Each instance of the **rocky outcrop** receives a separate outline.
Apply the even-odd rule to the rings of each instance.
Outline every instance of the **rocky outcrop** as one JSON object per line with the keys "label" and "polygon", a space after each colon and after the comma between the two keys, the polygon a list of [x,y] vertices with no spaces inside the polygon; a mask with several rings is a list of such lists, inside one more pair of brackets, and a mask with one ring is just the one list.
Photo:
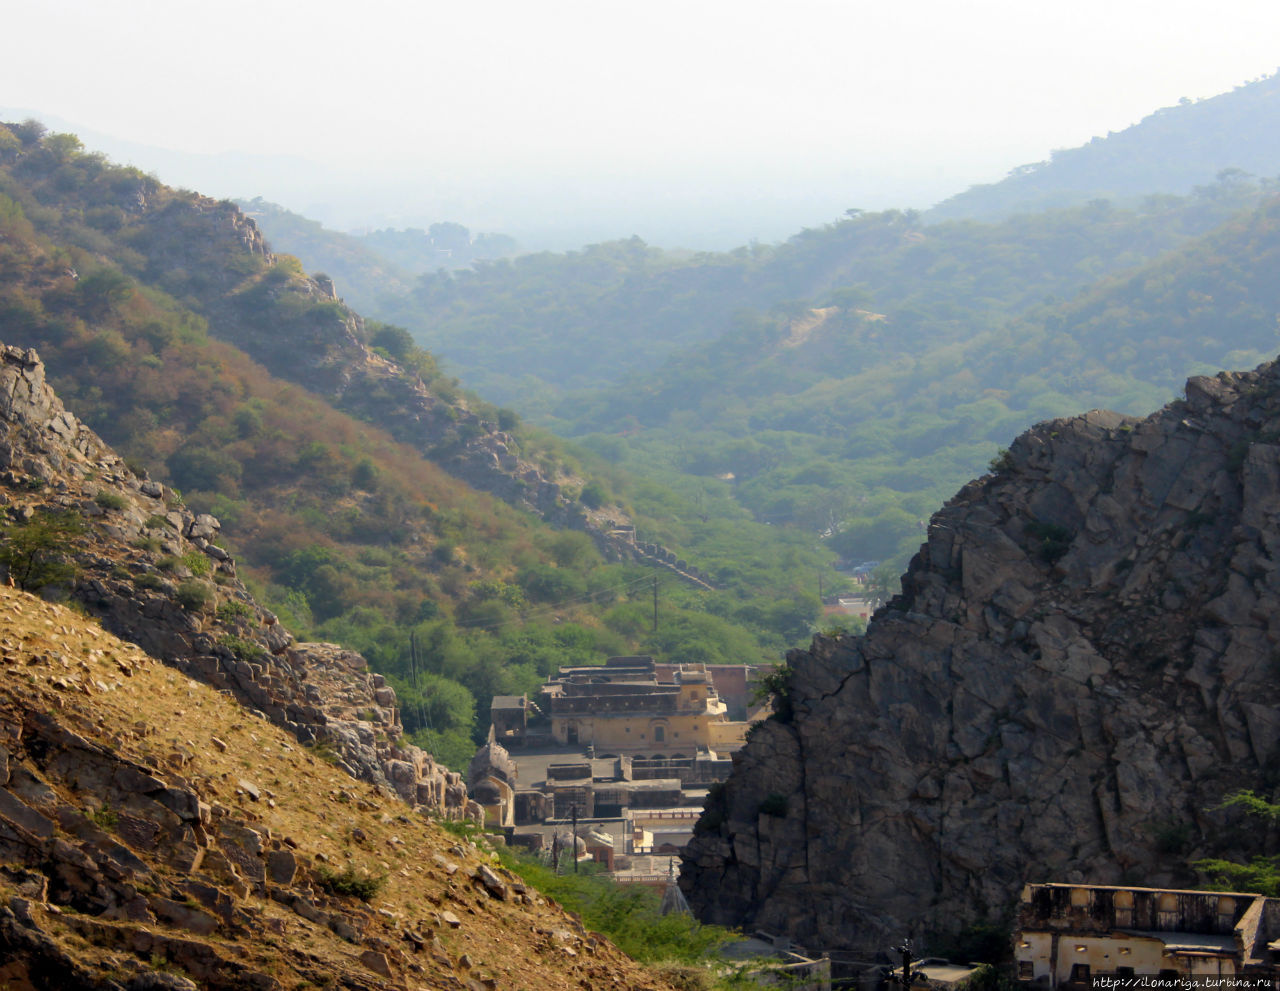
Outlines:
{"label": "rocky outcrop", "polygon": [[236,576],[234,559],[218,542],[219,524],[215,517],[190,512],[165,485],[140,477],[68,411],[45,382],[44,367],[36,352],[0,345],[0,505],[10,524],[9,536],[53,518],[71,519],[75,526],[37,554],[72,562],[65,575],[39,581],[8,568],[8,580],[40,588],[44,595],[75,598],[107,628],[188,675],[229,693],[304,743],[321,745],[352,775],[394,791],[409,804],[452,817],[478,813],[468,801],[461,776],[434,763],[430,755],[403,741],[395,693],[358,654],[327,644],[301,644],[254,600]]}
{"label": "rocky outcrop", "polygon": [[864,638],[822,638],[789,656],[790,676],[775,717],[754,730],[724,790],[713,796],[684,857],[681,885],[696,913],[708,921],[785,931],[811,945],[869,950],[894,945],[902,936],[954,931],[969,922],[1006,917],[1024,880],[1183,885],[1196,879],[1185,865],[1218,843],[1208,811],[1232,788],[1271,788],[1280,758],[1280,370],[1272,363],[1252,372],[1191,379],[1184,399],[1143,421],[1101,411],[1039,425],[1017,439],[994,473],[967,485],[935,515],[898,596],[876,614]]}

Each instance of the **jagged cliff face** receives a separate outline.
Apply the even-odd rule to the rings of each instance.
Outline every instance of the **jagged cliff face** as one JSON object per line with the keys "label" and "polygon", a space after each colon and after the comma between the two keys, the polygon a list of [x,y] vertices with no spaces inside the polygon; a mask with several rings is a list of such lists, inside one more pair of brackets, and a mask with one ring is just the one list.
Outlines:
{"label": "jagged cliff face", "polygon": [[685,855],[681,883],[697,915],[710,921],[783,930],[812,946],[881,949],[908,935],[935,934],[1006,914],[1023,882],[1084,879],[1096,883],[1184,884],[1194,879],[1184,864],[1207,849],[1207,810],[1229,789],[1274,785],[1280,756],[1280,571],[1280,370],[1273,363],[1250,373],[1191,379],[1185,399],[1143,421],[1100,411],[1039,425],[1017,439],[997,472],[969,484],[937,514],[896,598],[877,614],[864,638],[816,639],[811,649],[788,657],[794,671],[782,713],[754,732],[723,792],[713,798]]}
{"label": "jagged cliff face", "polygon": [[430,755],[404,742],[395,693],[360,655],[331,644],[301,644],[254,600],[236,576],[234,558],[216,542],[220,525],[214,516],[193,514],[161,483],[137,477],[105,443],[69,413],[45,382],[44,366],[35,352],[0,344],[0,523],[0,546],[29,522],[69,511],[84,523],[83,532],[67,538],[58,553],[74,563],[74,576],[50,586],[48,592],[76,599],[108,629],[198,680],[228,692],[304,743],[324,742],[347,773],[394,791],[411,806],[457,817],[470,810],[462,777],[435,764]]}

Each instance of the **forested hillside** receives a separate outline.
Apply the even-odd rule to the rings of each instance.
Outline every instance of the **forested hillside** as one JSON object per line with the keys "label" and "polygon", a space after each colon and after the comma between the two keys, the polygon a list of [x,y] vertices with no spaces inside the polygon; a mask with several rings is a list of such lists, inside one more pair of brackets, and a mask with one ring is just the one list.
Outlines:
{"label": "forested hillside", "polygon": [[1015,167],[1002,182],[973,187],[937,205],[926,214],[930,221],[965,218],[997,220],[1017,212],[1031,212],[1083,203],[1102,197],[1132,203],[1151,194],[1186,194],[1199,185],[1208,185],[1224,172],[1273,177],[1280,173],[1280,74],[1273,74],[1208,99],[1194,101],[1184,98],[1178,105],[1159,109],[1128,129],[1096,137],[1081,147],[1053,151],[1050,160]]}
{"label": "forested hillside", "polygon": [[1209,229],[1259,194],[1254,183],[1229,181],[1186,200],[1153,199],[1138,210],[1123,211],[1101,204],[990,225],[958,223],[926,227],[913,211],[852,215],[823,228],[807,230],[780,245],[743,248],[731,253],[683,256],[653,248],[636,239],[592,246],[562,255],[544,253],[421,277],[410,296],[384,299],[376,315],[407,327],[468,383],[494,399],[541,418],[554,408],[559,393],[619,385],[635,374],[656,370],[675,352],[720,338],[733,328],[736,315],[786,303],[853,306],[883,313],[891,308],[901,331],[914,342],[955,339],[1052,296],[1066,297],[1105,274],[1143,262]]}
{"label": "forested hillside", "polygon": [[[29,124],[0,127],[0,336],[7,344],[40,349],[52,381],[71,409],[143,470],[181,489],[190,508],[218,516],[231,549],[261,596],[299,634],[359,648],[395,685],[413,738],[456,766],[470,755],[477,718],[493,694],[531,690],[557,664],[598,662],[608,654],[641,650],[682,659],[741,661],[768,659],[807,636],[818,610],[810,585],[825,557],[804,538],[749,524],[733,532],[752,552],[716,578],[725,592],[698,591],[663,580],[658,627],[653,629],[654,571],[639,565],[605,561],[587,533],[549,526],[456,480],[412,446],[368,419],[416,382],[434,427],[431,457],[452,465],[486,431],[500,431],[508,456],[536,463],[557,482],[555,513],[589,512],[575,485],[606,507],[622,476],[594,476],[557,442],[522,428],[515,416],[466,396],[397,328],[360,320],[291,257],[272,255],[253,225],[230,204],[167,188],[152,178],[84,152],[76,139]],[[671,511],[649,533],[679,548],[694,504],[656,492],[645,497]],[[240,349],[287,368],[296,382],[283,382]],[[338,361],[341,354],[363,356],[360,368]],[[709,530],[723,523],[704,513]]]}
{"label": "forested hillside", "polygon": [[[1101,202],[988,224],[969,221],[927,225],[913,212],[860,213],[771,247],[755,246],[724,255],[677,256],[631,239],[560,255],[545,253],[422,278],[410,296],[385,298],[383,316],[404,324],[472,382],[586,446],[620,469],[656,482],[630,491],[636,510],[687,522],[666,534],[683,546],[697,546],[699,522],[646,499],[645,492],[680,491],[702,516],[730,518],[741,511],[770,526],[793,525],[852,561],[906,559],[920,539],[922,520],[964,480],[979,472],[1008,439],[1034,421],[1096,404],[1140,413],[1160,405],[1185,375],[1219,363],[1242,365],[1269,356],[1257,324],[1239,344],[1225,327],[1171,348],[1156,334],[1115,350],[1050,338],[1075,321],[1074,297],[1116,291],[1105,280],[1176,255],[1237,213],[1265,200],[1271,185],[1231,174],[1187,197],[1153,196],[1131,210]],[[705,539],[698,553],[710,566],[732,567]],[[1125,286],[1165,277],[1129,274]]]}
{"label": "forested hillside", "polygon": [[1274,282],[1280,203],[1274,198],[1153,263],[1105,278],[1069,302],[1043,303],[1025,310],[970,307],[938,295],[928,304],[933,316],[919,320],[910,309],[831,304],[815,308],[778,308],[767,315],[740,316],[734,329],[716,342],[678,357],[651,376],[577,407],[576,429],[595,432],[579,439],[623,462],[656,465],[704,477],[709,485],[729,473],[735,498],[762,519],[828,534],[829,545],[855,561],[908,555],[920,540],[920,521],[967,478],[977,473],[1008,439],[1038,420],[1094,406],[1141,414],[1170,398],[1185,375],[1258,363],[1280,350],[1279,299]]}

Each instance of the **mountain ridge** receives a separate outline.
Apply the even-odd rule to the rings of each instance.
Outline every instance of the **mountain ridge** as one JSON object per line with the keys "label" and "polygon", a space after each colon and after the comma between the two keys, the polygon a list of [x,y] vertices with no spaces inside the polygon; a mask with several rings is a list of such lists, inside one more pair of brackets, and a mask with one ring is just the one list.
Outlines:
{"label": "mountain ridge", "polygon": [[924,215],[931,222],[961,218],[991,219],[1108,198],[1123,202],[1163,194],[1186,194],[1198,185],[1207,185],[1225,173],[1249,173],[1272,178],[1280,171],[1280,147],[1274,140],[1275,122],[1280,119],[1280,73],[1273,73],[1207,99],[1182,101],[1176,106],[1161,108],[1131,126],[1074,148],[1055,150],[1047,161],[1019,166],[1000,182],[975,186],[932,206]]}

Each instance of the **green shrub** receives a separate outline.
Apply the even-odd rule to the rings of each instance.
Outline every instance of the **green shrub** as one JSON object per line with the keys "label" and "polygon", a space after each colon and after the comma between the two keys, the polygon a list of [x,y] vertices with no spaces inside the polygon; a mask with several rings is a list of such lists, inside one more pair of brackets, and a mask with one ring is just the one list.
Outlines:
{"label": "green shrub", "polygon": [[190,612],[198,612],[203,611],[212,603],[214,596],[213,590],[204,582],[196,579],[186,579],[179,584],[176,591],[175,598],[182,607]]}
{"label": "green shrub", "polygon": [[598,509],[607,503],[610,497],[608,492],[599,481],[591,480],[584,485],[579,497],[579,501],[589,508]]}
{"label": "green shrub", "polygon": [[75,541],[85,530],[84,520],[77,512],[42,512],[25,523],[12,525],[0,531],[0,565],[4,566],[15,585],[27,591],[33,591],[49,585],[69,582],[75,579],[78,568],[71,556]]}
{"label": "green shrub", "polygon": [[167,586],[166,582],[153,572],[147,572],[137,576],[134,580],[134,584],[139,588],[156,591],[164,590]]}
{"label": "green shrub", "polygon": [[322,865],[316,869],[318,881],[321,887],[330,894],[349,897],[354,897],[367,902],[372,900],[379,893],[386,883],[386,875],[374,876],[358,872],[349,867],[339,873]]}
{"label": "green shrub", "polygon": [[153,514],[146,519],[145,526],[148,528],[156,528],[173,527],[172,522],[165,516],[158,514]]}
{"label": "green shrub", "polygon": [[195,576],[207,576],[212,570],[212,564],[207,555],[198,550],[193,550],[183,554],[180,559],[181,563],[189,569]]}
{"label": "green shrub", "polygon": [[224,602],[219,605],[216,611],[217,618],[228,623],[233,623],[243,619],[249,619],[253,617],[254,611],[252,607],[241,601],[232,599]]}
{"label": "green shrub", "polygon": [[267,650],[256,642],[233,636],[225,636],[220,639],[220,643],[230,649],[237,659],[245,662],[265,660],[269,657]]}
{"label": "green shrub", "polygon": [[125,497],[118,493],[105,490],[99,490],[94,497],[94,501],[97,505],[105,510],[123,510],[129,504]]}
{"label": "green shrub", "polygon": [[1011,471],[1014,466],[1013,458],[1009,449],[1005,448],[1000,450],[988,463],[988,471],[994,474],[1003,474]]}
{"label": "green shrub", "polygon": [[1073,536],[1069,529],[1059,524],[1035,521],[1028,524],[1026,528],[1036,543],[1034,547],[1038,556],[1047,563],[1054,563],[1068,552]]}
{"label": "green shrub", "polygon": [[791,693],[794,670],[789,665],[783,664],[777,666],[759,680],[754,693],[753,700],[758,703],[767,700],[772,700],[774,717],[781,722],[791,722],[794,717],[794,712]]}
{"label": "green shrub", "polygon": [[1160,823],[1155,827],[1153,839],[1155,848],[1159,853],[1167,855],[1176,855],[1184,853],[1188,846],[1192,836],[1192,826],[1188,822],[1173,820],[1167,820]]}
{"label": "green shrub", "polygon": [[723,944],[740,937],[731,930],[700,923],[685,913],[660,914],[661,893],[638,885],[621,885],[599,873],[557,874],[548,866],[511,848],[500,848],[498,854],[505,866],[522,876],[524,880],[568,909],[580,914],[584,925],[605,935],[627,954],[644,963],[676,963],[694,965],[702,963],[705,956]]}

